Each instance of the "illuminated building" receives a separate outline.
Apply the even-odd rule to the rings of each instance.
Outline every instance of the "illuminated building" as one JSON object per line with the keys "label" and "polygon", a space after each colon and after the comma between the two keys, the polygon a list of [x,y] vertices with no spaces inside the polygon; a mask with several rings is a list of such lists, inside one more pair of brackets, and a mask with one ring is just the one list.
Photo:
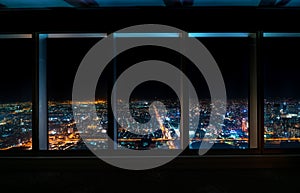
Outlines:
{"label": "illuminated building", "polygon": [[246,133],[247,131],[248,133],[248,124],[245,118],[243,118],[242,121],[242,131]]}

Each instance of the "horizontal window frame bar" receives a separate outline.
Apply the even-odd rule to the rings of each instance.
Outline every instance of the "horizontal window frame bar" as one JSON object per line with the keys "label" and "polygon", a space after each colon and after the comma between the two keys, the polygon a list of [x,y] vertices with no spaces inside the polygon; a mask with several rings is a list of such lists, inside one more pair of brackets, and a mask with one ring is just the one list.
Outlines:
{"label": "horizontal window frame bar", "polygon": [[29,39],[33,38],[33,35],[31,34],[0,34],[0,39]]}
{"label": "horizontal window frame bar", "polygon": [[107,37],[107,33],[45,33],[41,34],[38,35],[47,35],[47,38],[103,38]]}
{"label": "horizontal window frame bar", "polygon": [[214,33],[216,32],[190,32],[189,34],[188,32],[188,37],[201,38],[245,38],[250,37],[254,38],[256,37],[256,33],[242,32],[226,32],[222,33],[218,32]]}
{"label": "horizontal window frame bar", "polygon": [[280,38],[291,38],[300,37],[300,33],[286,33],[270,32],[264,32],[263,35],[264,38],[277,38],[275,37]]}
{"label": "horizontal window frame bar", "polygon": [[182,37],[182,35],[181,33],[177,33],[169,32],[171,33],[166,32],[144,33],[133,33],[129,32],[131,33],[113,33],[113,37],[116,38],[178,38]]}

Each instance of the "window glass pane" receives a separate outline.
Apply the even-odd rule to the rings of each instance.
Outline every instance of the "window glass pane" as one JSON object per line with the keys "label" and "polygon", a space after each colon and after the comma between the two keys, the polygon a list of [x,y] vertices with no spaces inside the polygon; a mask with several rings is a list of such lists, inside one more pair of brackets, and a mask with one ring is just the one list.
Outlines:
{"label": "window glass pane", "polygon": [[[125,76],[129,69],[135,68],[144,62],[148,62],[143,68],[135,73],[134,78],[135,81],[142,80],[132,91],[130,88],[123,89],[116,85],[117,103],[121,106],[125,105],[129,102],[125,100],[119,101],[120,92],[130,92],[129,103],[129,110],[124,108],[120,108],[120,115],[115,124],[115,139],[117,142],[115,149],[121,149],[125,148],[142,150],[155,149],[181,149],[181,132],[179,127],[180,123],[180,105],[178,96],[170,86],[162,82],[158,79],[146,79],[147,75],[152,73],[149,68],[153,68],[158,73],[162,73],[160,68],[154,67],[156,63],[153,61],[163,61],[173,65],[181,70],[181,56],[174,51],[164,48],[156,46],[140,46],[124,51],[115,58],[113,65],[115,66],[114,77],[115,81],[119,81],[121,76]],[[114,33],[115,48],[117,49],[123,39],[130,38],[180,38],[180,33]],[[165,73],[161,76],[173,76]],[[130,82],[129,79],[132,78],[127,76],[126,81]],[[135,121],[129,121],[131,116]],[[164,105],[164,109],[160,105]],[[158,101],[161,103],[156,103]]]}
{"label": "window glass pane", "polygon": [[[101,85],[103,89],[98,91],[94,103],[96,107],[98,118],[95,124],[88,125],[87,128],[77,129],[72,110],[72,91],[74,79],[79,66],[83,58],[87,53],[96,43],[102,39],[101,35],[89,34],[48,34],[47,45],[47,85],[48,107],[48,124],[49,146],[49,150],[86,150],[87,148],[86,143],[89,143],[89,148],[94,146],[98,149],[106,149],[108,145],[106,136],[108,127],[107,102],[106,94],[108,81],[108,77],[100,77],[98,81]],[[82,104],[82,109],[91,101],[80,101]],[[81,118],[85,119],[88,114],[87,112],[82,112]],[[86,137],[84,142],[82,138],[83,134]],[[96,134],[98,138],[95,139]]]}
{"label": "window glass pane", "polygon": [[[0,35],[0,59],[2,75],[0,77],[0,85],[1,89],[0,100],[0,150],[6,150],[15,149],[28,150],[32,149],[32,77],[33,67],[35,62],[34,53],[34,45],[30,35],[5,34],[7,35]],[[17,39],[10,39],[15,38]]]}
{"label": "window glass pane", "polygon": [[300,61],[299,56],[300,34],[294,33],[265,33],[263,41],[263,53],[264,75],[264,90],[265,94],[264,107],[264,132],[265,148],[300,148],[300,95],[298,83],[299,81],[299,73],[300,67],[298,64]]}
{"label": "window glass pane", "polygon": [[192,65],[188,66],[190,77],[195,83],[194,85],[197,91],[200,103],[200,106],[193,109],[193,114],[200,113],[200,120],[198,128],[190,128],[189,136],[190,138],[190,148],[195,150],[199,148],[203,140],[208,140],[213,144],[212,149],[244,149],[249,148],[249,132],[251,128],[249,126],[249,82],[249,67],[254,58],[253,52],[255,44],[255,34],[243,33],[190,33],[189,37],[197,38],[210,52],[218,65],[224,79],[227,95],[227,105],[225,117],[221,118],[225,121],[219,127],[215,127],[210,124],[209,123],[211,108],[211,103],[209,91],[206,82],[200,72],[193,69]]}

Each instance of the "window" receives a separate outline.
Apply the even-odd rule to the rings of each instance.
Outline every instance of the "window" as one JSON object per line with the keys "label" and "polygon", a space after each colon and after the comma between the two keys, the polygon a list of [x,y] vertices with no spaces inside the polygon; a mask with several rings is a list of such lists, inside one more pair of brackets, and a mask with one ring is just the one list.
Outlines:
{"label": "window", "polygon": [[[250,66],[255,66],[256,34],[254,33],[189,33],[189,37],[197,38],[209,51],[218,65],[223,77],[227,94],[227,106],[223,124],[218,127],[210,125],[208,121],[210,117],[211,107],[210,94],[209,96],[208,88],[203,86],[206,83],[204,79],[199,78],[199,72],[188,66],[191,78],[196,82],[195,87],[197,88],[200,104],[199,110],[200,116],[200,122],[198,128],[190,130],[190,149],[198,149],[204,138],[204,136],[209,136],[214,144],[211,148],[216,149],[241,149],[256,148],[257,144],[253,143],[256,139],[257,132],[255,116],[250,117],[250,105],[252,105],[252,109],[256,109],[254,100],[252,104],[248,104],[253,97],[249,94],[250,86],[250,79],[249,77],[251,70]],[[251,77],[255,79],[255,75]]]}
{"label": "window", "polygon": [[[92,46],[93,46],[107,34],[80,34],[40,34],[40,65],[40,102],[47,106],[47,109],[40,109],[41,123],[42,124],[48,123],[48,125],[40,125],[40,134],[41,141],[40,145],[42,149],[57,150],[86,150],[87,148],[81,137],[82,135],[89,136],[86,142],[99,148],[107,149],[107,143],[105,138],[108,127],[106,89],[99,91],[95,103],[99,119],[96,125],[92,124],[87,126],[84,131],[77,129],[75,120],[73,115],[72,104],[72,94],[73,82],[78,68],[83,58]],[[107,88],[107,77],[103,77],[99,79],[100,84],[106,88]],[[96,133],[99,135],[103,134],[103,138],[95,140],[93,137]],[[90,101],[81,101],[83,106],[87,105]],[[42,90],[46,84],[47,86],[47,90]],[[82,114],[82,118],[83,120],[87,114]],[[48,128],[48,133],[45,134],[45,129]],[[44,143],[48,141],[48,147]],[[43,77],[41,73],[46,74]],[[41,136],[44,132],[43,138]]]}
{"label": "window", "polygon": [[[121,110],[118,121],[114,125],[116,134],[115,139],[117,142],[116,149],[126,148],[143,150],[154,149],[182,149],[182,131],[179,126],[181,114],[179,97],[175,92],[168,84],[156,79],[145,80],[146,76],[152,73],[151,69],[154,69],[154,74],[159,73],[166,77],[168,72],[163,71],[162,66],[156,65],[156,61],[163,61],[175,66],[180,69],[182,68],[182,57],[174,51],[169,49],[157,46],[150,46],[146,45],[129,49],[118,55],[115,59],[113,64],[115,67],[114,74],[115,84],[122,75],[126,74],[129,68],[133,68],[143,62],[148,62],[148,66],[145,66],[137,72],[142,79],[140,84],[132,90],[129,100],[129,109],[125,108],[119,109]],[[177,33],[114,33],[114,45],[116,50],[122,40],[128,38],[147,38],[176,39],[181,38],[181,34]],[[118,97],[115,102],[124,107],[128,101],[124,100],[121,101]],[[129,116],[133,117],[134,121],[128,121]],[[116,91],[121,90],[120,86],[116,86]],[[138,78],[133,80],[135,82],[141,81]],[[130,92],[129,87],[127,92]],[[158,101],[161,103],[156,103]]]}
{"label": "window", "polygon": [[263,49],[264,81],[264,90],[265,94],[264,107],[264,132],[265,148],[300,148],[300,95],[298,83],[299,81],[299,72],[300,68],[298,64],[299,62],[298,52],[300,43],[300,33],[264,33],[263,45]]}
{"label": "window", "polygon": [[[1,70],[2,74],[0,77],[0,85],[1,89],[0,100],[0,150],[13,150],[17,149],[24,150],[28,150],[32,149],[32,102],[33,68],[35,63],[34,52],[34,46],[31,34],[0,34],[0,54]],[[8,76],[4,74],[10,74]]]}

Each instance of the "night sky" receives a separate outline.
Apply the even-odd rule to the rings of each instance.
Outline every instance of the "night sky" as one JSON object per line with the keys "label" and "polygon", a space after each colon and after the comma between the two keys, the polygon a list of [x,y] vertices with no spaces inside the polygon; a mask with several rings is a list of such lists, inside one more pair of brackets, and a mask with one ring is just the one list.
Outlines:
{"label": "night sky", "polygon": [[264,67],[265,98],[276,98],[278,97],[283,98],[289,98],[300,99],[300,85],[299,87],[300,79],[300,42],[300,38],[265,38],[264,43],[263,61]]}
{"label": "night sky", "polygon": [[[47,39],[47,88],[49,100],[72,100],[72,88],[75,75],[78,67],[81,61],[89,49],[101,39],[98,38],[64,39]],[[34,52],[32,40],[28,39],[5,40],[1,38],[1,69],[2,73],[1,80],[1,92],[0,99],[2,102],[13,101],[27,101],[31,99],[32,93],[32,67],[34,64]],[[115,63],[117,67],[115,72],[116,78],[129,67],[138,62],[146,60],[162,60],[171,64],[182,70],[190,79],[197,91],[200,98],[210,98],[207,85],[202,75],[189,60],[172,50],[159,47],[144,46],[142,47],[134,48],[121,53],[115,60],[110,62],[109,66],[103,73],[98,82],[104,89],[97,89],[96,98],[106,98],[113,81],[113,67]],[[250,41],[246,38],[206,38],[200,40],[211,52],[218,64],[224,77],[227,93],[229,98],[247,98],[248,94],[248,73],[250,54]],[[132,94],[132,98],[139,98],[143,99],[150,98],[177,98],[174,92],[166,85],[156,82],[146,82],[137,87]]]}
{"label": "night sky", "polygon": [[0,83],[0,103],[13,102],[17,102],[30,101],[32,97],[32,93],[33,67],[35,63],[33,43],[32,39],[0,39],[0,64],[1,68]]}
{"label": "night sky", "polygon": [[[94,38],[84,39],[48,39],[47,45],[48,77],[48,100],[71,100],[73,81],[78,67],[82,59],[88,50],[101,39]],[[208,38],[200,40],[208,48],[214,57],[218,64],[224,77],[228,98],[247,98],[249,81],[249,74],[250,46],[250,41],[246,38],[221,38],[213,39]],[[194,86],[197,90],[199,98],[210,98],[207,85],[201,73],[193,66],[190,61],[174,51],[159,47],[147,46],[134,48],[121,53],[115,60],[110,62],[109,67],[106,69],[98,82],[104,89],[97,89],[96,94],[96,98],[106,98],[109,86],[113,80],[113,71],[112,73],[113,64],[117,64],[115,75],[117,77],[129,67],[138,62],[146,60],[162,60],[171,64],[183,70],[190,79]],[[169,98],[176,98],[175,93],[167,86],[157,82],[146,82],[137,87],[132,94],[132,98],[139,98],[143,99],[164,97]]]}
{"label": "night sky", "polygon": [[252,38],[198,38],[210,52],[216,61],[222,73],[226,88],[228,98],[233,99],[248,98],[249,90],[249,70],[250,62],[253,56],[254,46]]}
{"label": "night sky", "polygon": [[[47,80],[48,100],[71,100],[73,81],[78,67],[81,61],[89,49],[101,39],[98,38],[81,38],[77,39],[47,39]],[[1,82],[1,93],[0,98],[1,102],[14,101],[27,101],[31,99],[32,93],[32,68],[34,64],[34,52],[32,40],[28,39],[6,40],[1,39],[1,60],[2,76],[0,76]],[[202,75],[189,60],[174,51],[159,47],[144,46],[142,47],[134,48],[121,53],[115,60],[110,62],[109,66],[103,73],[98,82],[98,86],[96,94],[96,98],[106,98],[113,81],[113,64],[117,65],[115,73],[116,78],[129,67],[138,62],[146,60],[162,60],[173,65],[184,71],[190,79],[197,91],[199,98],[210,98],[207,85]],[[250,45],[250,41],[246,38],[202,38],[201,41],[211,52],[218,64],[224,77],[228,98],[247,98],[248,93],[249,75]],[[174,92],[166,85],[156,82],[146,82],[137,87],[132,94],[132,98],[139,98],[143,99],[152,98],[177,98]],[[296,75],[290,77],[296,77],[297,70],[291,71]],[[102,90],[99,89],[100,82]],[[279,68],[278,72],[282,72]],[[288,90],[289,88],[283,87]]]}
{"label": "night sky", "polygon": [[[263,48],[262,52],[263,56],[265,96],[273,98],[282,97],[300,98],[300,90],[298,84],[300,75],[299,54],[300,38],[265,38],[263,42]],[[1,63],[1,72],[0,81],[1,89],[0,102],[30,101],[32,94],[32,68],[35,61],[33,43],[31,39],[0,39]],[[99,39],[94,38],[84,39],[49,39],[47,43],[47,53],[48,71],[47,78],[48,96],[49,100],[71,100],[73,80],[78,67],[82,59],[86,53]],[[217,62],[221,70],[224,77],[227,93],[229,98],[246,98],[248,94],[249,74],[248,68],[249,66],[251,43],[247,38],[200,38],[201,42],[209,49]],[[139,47],[127,51],[119,55],[116,60],[111,62],[108,69],[105,70],[99,81],[104,90],[97,89],[97,98],[106,98],[113,76],[112,69],[113,63],[117,64],[116,76],[120,75],[122,72],[132,65],[138,62],[149,59],[163,60],[170,63],[183,70],[191,80],[198,91],[198,95],[204,98],[209,97],[207,85],[200,72],[191,65],[188,60],[171,50],[157,47]],[[132,97],[140,98],[167,97],[176,97],[174,92],[168,86],[155,82],[151,83],[147,82],[136,88],[132,94]]]}
{"label": "night sky", "polygon": [[65,39],[59,38],[47,39],[47,84],[48,100],[72,100],[72,90],[74,78],[81,61],[90,48],[101,39],[91,38],[88,39],[84,38],[80,38],[76,39],[70,38]]}

